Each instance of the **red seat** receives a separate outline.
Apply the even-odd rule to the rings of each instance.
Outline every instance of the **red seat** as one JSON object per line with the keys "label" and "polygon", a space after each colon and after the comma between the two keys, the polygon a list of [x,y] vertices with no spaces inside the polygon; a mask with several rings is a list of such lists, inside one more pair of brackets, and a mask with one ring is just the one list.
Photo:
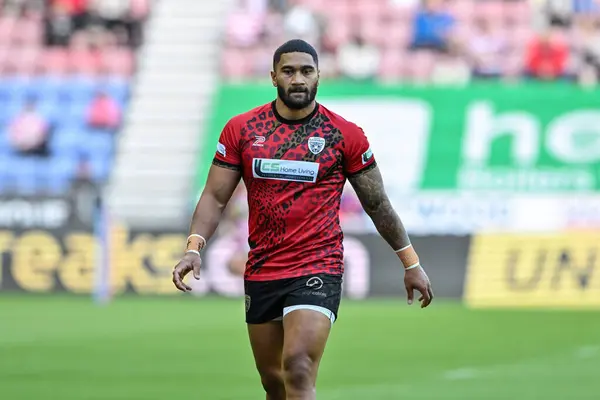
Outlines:
{"label": "red seat", "polygon": [[11,17],[0,17],[0,44],[9,44],[11,41],[12,35],[16,25],[16,19]]}
{"label": "red seat", "polygon": [[74,49],[69,51],[68,68],[69,72],[76,74],[85,75],[95,75],[99,72],[100,68],[100,56],[97,52],[93,52],[88,50],[82,50]]}
{"label": "red seat", "polygon": [[12,35],[12,39],[14,43],[27,46],[30,45],[37,45],[41,44],[43,32],[42,31],[42,24],[38,21],[26,19],[21,19],[16,25]]}
{"label": "red seat", "polygon": [[133,74],[135,65],[134,55],[129,48],[114,48],[105,50],[102,52],[101,61],[101,65],[102,71],[112,75],[115,75],[125,77],[129,77]]}
{"label": "red seat", "polygon": [[402,77],[403,73],[402,59],[401,52],[397,50],[390,49],[386,51],[382,54],[381,60],[379,68],[379,77],[387,81],[393,81],[398,80]]}
{"label": "red seat", "polygon": [[403,24],[392,22],[393,23],[386,24],[384,28],[380,30],[381,40],[383,46],[387,48],[391,48],[402,49],[407,47],[411,39],[412,31],[410,24]]}
{"label": "red seat", "polygon": [[69,67],[69,58],[67,50],[60,48],[49,48],[43,52],[38,60],[38,70],[47,74],[58,75],[64,74],[68,71]]}
{"label": "red seat", "polygon": [[8,61],[13,66],[15,71],[20,75],[32,75],[37,71],[41,52],[39,47],[16,47],[11,50],[10,57]]}

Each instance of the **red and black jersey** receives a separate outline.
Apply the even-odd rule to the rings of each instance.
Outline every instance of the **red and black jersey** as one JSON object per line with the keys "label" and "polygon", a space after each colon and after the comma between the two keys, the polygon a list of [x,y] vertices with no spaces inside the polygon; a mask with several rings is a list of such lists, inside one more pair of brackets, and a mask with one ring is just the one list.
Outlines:
{"label": "red and black jersey", "polygon": [[343,235],[339,220],[339,209],[342,192],[347,177],[373,168],[376,164],[367,138],[362,129],[319,104],[311,114],[301,120],[286,120],[278,114],[273,102],[236,116],[229,120],[221,134],[213,164],[217,166],[241,170],[248,194],[249,218],[248,222],[250,251],[245,273],[245,279],[259,281],[289,278],[318,273],[341,275],[343,271]]}

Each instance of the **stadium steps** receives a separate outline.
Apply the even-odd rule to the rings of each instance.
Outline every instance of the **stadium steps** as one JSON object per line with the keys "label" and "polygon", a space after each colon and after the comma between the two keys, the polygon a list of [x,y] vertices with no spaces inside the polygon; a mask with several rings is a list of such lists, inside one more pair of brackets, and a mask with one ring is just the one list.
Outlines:
{"label": "stadium steps", "polygon": [[108,199],[112,216],[133,228],[171,227],[178,228],[187,226],[191,210],[190,203],[197,166],[201,133],[204,127],[204,120],[218,77],[218,65],[220,46],[226,13],[233,1],[164,0],[157,3],[151,20],[146,28],[146,43],[139,55],[139,69],[134,87],[132,101],[127,113],[126,126],[119,140],[118,152],[108,193]]}

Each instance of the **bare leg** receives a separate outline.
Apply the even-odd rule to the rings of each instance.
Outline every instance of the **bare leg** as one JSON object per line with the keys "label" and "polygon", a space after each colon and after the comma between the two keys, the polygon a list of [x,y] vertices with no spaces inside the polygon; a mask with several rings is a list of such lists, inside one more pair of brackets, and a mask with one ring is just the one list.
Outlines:
{"label": "bare leg", "polygon": [[287,400],[316,400],[316,383],[319,364],[324,351],[331,327],[331,320],[321,313],[313,310],[300,309],[291,312],[284,317],[283,322],[284,331],[283,366],[284,377]]}
{"label": "bare leg", "polygon": [[283,328],[281,322],[269,322],[262,324],[248,324],[248,331],[257,369],[260,375],[262,384],[265,391],[267,400],[286,400],[286,395],[283,377],[282,365],[283,335]]}

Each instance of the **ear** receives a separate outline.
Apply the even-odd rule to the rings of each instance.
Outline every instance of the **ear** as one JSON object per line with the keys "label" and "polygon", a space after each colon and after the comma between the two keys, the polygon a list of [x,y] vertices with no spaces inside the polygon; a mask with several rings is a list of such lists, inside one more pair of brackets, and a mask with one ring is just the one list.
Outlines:
{"label": "ear", "polygon": [[273,71],[271,71],[270,74],[273,86],[276,87],[277,87],[276,73]]}

